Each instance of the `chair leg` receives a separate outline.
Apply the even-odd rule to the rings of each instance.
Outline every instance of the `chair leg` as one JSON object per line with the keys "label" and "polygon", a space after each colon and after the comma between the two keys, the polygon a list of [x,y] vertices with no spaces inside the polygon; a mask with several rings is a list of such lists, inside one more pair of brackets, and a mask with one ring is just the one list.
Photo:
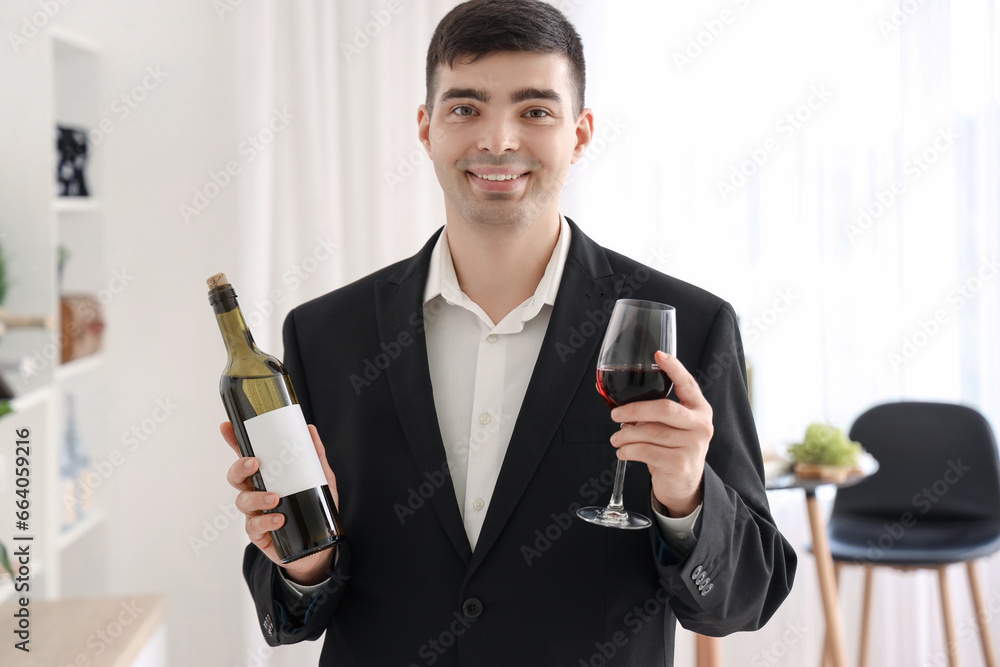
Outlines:
{"label": "chair leg", "polygon": [[982,599],[980,585],[974,561],[967,561],[968,577],[974,605],[977,624],[982,643],[985,659],[986,667],[997,667],[989,630],[988,620],[990,615]]}
{"label": "chair leg", "polygon": [[[823,655],[822,662],[822,667],[835,667],[833,660],[832,644],[830,636],[829,629],[827,629],[824,639]],[[835,561],[834,566],[834,582],[837,587],[837,592],[839,595],[839,586],[840,574],[843,567],[844,563],[840,561]]]}
{"label": "chair leg", "polygon": [[865,569],[864,596],[863,601],[862,624],[861,630],[859,654],[859,667],[867,667],[867,660],[870,620],[871,602],[873,583],[874,566],[866,564]]}
{"label": "chair leg", "polygon": [[697,667],[720,667],[721,663],[720,652],[719,639],[715,637],[710,637],[696,634]]}
{"label": "chair leg", "polygon": [[942,607],[945,629],[946,650],[949,658],[949,663],[950,667],[959,667],[959,647],[955,630],[950,601],[950,592],[948,583],[946,566],[942,566],[938,568]]}

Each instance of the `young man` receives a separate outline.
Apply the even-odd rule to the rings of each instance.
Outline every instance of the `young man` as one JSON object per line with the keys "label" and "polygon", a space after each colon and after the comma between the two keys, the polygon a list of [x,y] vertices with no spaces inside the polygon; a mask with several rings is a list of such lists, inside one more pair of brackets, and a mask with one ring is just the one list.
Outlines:
{"label": "young man", "polygon": [[[715,635],[758,628],[768,620],[790,590],[796,559],[772,522],[764,493],[758,444],[746,392],[742,351],[733,309],[717,297],[600,247],[559,212],[559,195],[571,165],[583,155],[593,135],[593,113],[584,107],[584,63],[579,36],[561,13],[540,0],[472,0],[453,9],[439,24],[427,54],[427,101],[418,111],[419,136],[432,160],[445,197],[446,225],[417,255],[292,310],[284,325],[285,358],[331,484],[335,488],[347,538],[337,547],[280,568],[268,534],[284,517],[264,514],[278,499],[253,491],[247,479],[258,467],[255,459],[239,459],[229,472],[251,541],[243,563],[265,638],[271,646],[325,636],[321,665],[672,665],[675,618],[694,631]],[[629,297],[669,303],[678,309],[678,356],[657,355],[656,361],[672,378],[676,397],[608,409],[593,386],[597,352],[615,299]],[[617,459],[633,461],[624,492],[627,505],[655,519],[654,527],[643,531],[615,530],[586,524],[574,516],[578,506],[606,503]],[[693,375],[711,366],[711,382],[700,388]],[[363,369],[382,354],[377,377]],[[235,449],[231,427],[222,430]]]}

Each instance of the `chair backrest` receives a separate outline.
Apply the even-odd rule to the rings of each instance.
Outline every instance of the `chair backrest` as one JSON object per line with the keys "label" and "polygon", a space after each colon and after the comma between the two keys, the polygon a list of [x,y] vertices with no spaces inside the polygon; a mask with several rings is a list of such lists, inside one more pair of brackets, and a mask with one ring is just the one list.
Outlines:
{"label": "chair backrest", "polygon": [[838,489],[832,514],[861,516],[898,521],[908,511],[917,521],[1000,520],[1000,461],[993,432],[985,418],[974,409],[962,405],[921,402],[900,402],[875,406],[858,417],[850,431],[850,438],[857,441],[878,460],[880,468],[876,474],[854,486]]}

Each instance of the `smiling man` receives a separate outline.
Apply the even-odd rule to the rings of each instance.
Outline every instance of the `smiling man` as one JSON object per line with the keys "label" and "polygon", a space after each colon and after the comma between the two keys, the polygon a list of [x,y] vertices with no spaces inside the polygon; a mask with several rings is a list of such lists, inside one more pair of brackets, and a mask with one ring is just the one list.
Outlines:
{"label": "smiling man", "polygon": [[[325,636],[321,665],[672,665],[675,623],[712,636],[758,628],[768,620],[791,589],[796,559],[769,514],[735,314],[728,302],[597,245],[559,211],[560,194],[572,164],[583,156],[594,133],[594,114],[584,106],[584,56],[578,34],[559,11],[539,0],[473,0],[457,6],[440,22],[427,53],[427,102],[418,109],[418,131],[445,196],[446,223],[415,256],[294,309],[284,328],[286,361],[337,500],[347,539],[336,547],[281,567],[268,534],[285,519],[261,511],[275,507],[278,499],[253,491],[248,480],[260,463],[240,458],[228,472],[250,539],[243,564],[265,638],[272,646]],[[609,411],[594,387],[595,360],[609,313],[618,297],[667,302],[678,309],[678,356],[656,355],[655,361],[673,380],[677,399],[637,402]],[[656,521],[648,531],[612,530],[577,520],[575,509],[607,499],[618,459],[634,461],[626,482],[625,501]],[[367,360],[392,358],[372,380],[355,381]],[[701,388],[693,378],[711,365],[711,382]],[[222,432],[236,449],[228,422]]]}

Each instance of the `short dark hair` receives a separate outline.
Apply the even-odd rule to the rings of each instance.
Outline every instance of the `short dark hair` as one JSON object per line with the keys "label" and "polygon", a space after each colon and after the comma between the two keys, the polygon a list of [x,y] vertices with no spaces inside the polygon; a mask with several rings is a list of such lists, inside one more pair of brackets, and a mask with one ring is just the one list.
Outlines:
{"label": "short dark hair", "polygon": [[440,64],[451,68],[457,59],[468,57],[474,62],[490,54],[507,51],[546,54],[561,54],[567,57],[571,70],[571,83],[574,89],[576,116],[584,109],[585,79],[585,64],[582,42],[575,28],[560,10],[541,0],[469,0],[452,9],[439,23],[428,47],[426,69],[426,101],[428,108],[433,109],[433,99],[437,85],[437,69]]}

